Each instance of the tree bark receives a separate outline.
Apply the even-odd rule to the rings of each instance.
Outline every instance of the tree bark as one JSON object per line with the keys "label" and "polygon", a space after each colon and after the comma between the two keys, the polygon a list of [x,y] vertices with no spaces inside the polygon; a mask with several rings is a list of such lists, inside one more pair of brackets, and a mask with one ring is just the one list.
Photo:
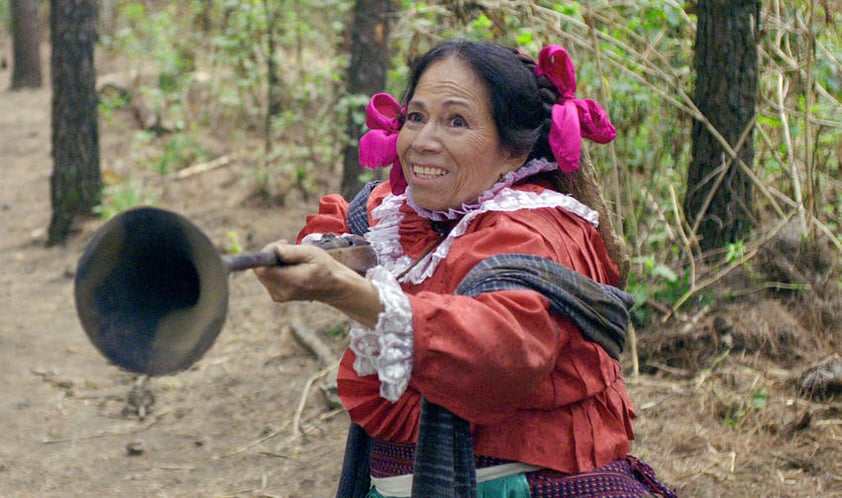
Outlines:
{"label": "tree bark", "polygon": [[10,89],[15,90],[26,88],[40,88],[42,84],[42,76],[40,56],[40,25],[38,15],[39,2],[35,0],[11,0],[9,4],[11,17],[11,23],[13,42],[13,66]]}
{"label": "tree bark", "polygon": [[267,107],[265,119],[265,141],[264,145],[266,157],[270,155],[272,148],[272,121],[283,112],[283,107],[281,97],[281,79],[279,74],[277,42],[275,28],[277,18],[276,11],[273,0],[264,0],[264,11],[267,18],[267,53],[266,57],[267,65]]}
{"label": "tree bark", "polygon": [[[693,147],[684,206],[685,214],[691,225],[698,224],[697,234],[702,252],[723,248],[728,244],[742,239],[750,232],[753,197],[751,180],[739,165],[739,161],[751,168],[754,160],[753,131],[758,75],[757,43],[761,2],[757,0],[699,0],[697,8],[698,19],[695,64],[696,76],[695,103],[713,126],[736,152],[737,158],[732,161],[721,144],[700,121],[694,120],[692,130]],[[741,146],[737,148],[742,136],[746,136]]]}
{"label": "tree bark", "polygon": [[52,217],[48,231],[48,246],[65,241],[70,234],[77,216],[89,216],[101,201],[102,183],[100,168],[97,111],[96,77],[94,63],[94,50],[96,39],[96,0],[51,0],[51,75],[53,96],[52,103],[52,143],[53,169],[51,180]]}
{"label": "tree bark", "polygon": [[[389,56],[387,44],[389,29],[388,17],[394,9],[393,0],[356,0],[353,10],[351,56],[347,76],[348,80],[347,95],[361,95],[368,97],[385,89],[386,77],[389,66]],[[364,104],[353,108],[349,107],[346,124],[346,130],[349,141],[344,150],[341,194],[349,200],[360,190],[364,183],[360,180],[363,170],[359,162],[358,140],[364,129],[364,123],[354,117],[364,115]]]}

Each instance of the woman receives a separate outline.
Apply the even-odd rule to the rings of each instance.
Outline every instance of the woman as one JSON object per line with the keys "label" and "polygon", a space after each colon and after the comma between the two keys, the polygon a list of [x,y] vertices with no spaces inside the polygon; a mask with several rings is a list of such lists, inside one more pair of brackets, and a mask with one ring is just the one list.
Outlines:
{"label": "woman", "polygon": [[[340,364],[338,392],[353,421],[339,495],[381,496],[445,496],[477,493],[481,496],[619,496],[670,495],[644,463],[629,455],[633,413],[617,358],[622,349],[627,296],[615,288],[620,276],[596,229],[598,213],[559,191],[563,174],[577,169],[581,136],[605,144],[616,132],[597,103],[575,99],[575,74],[565,51],[556,45],[543,49],[537,63],[522,54],[496,45],[457,41],[437,46],[414,63],[403,106],[384,93],[373,98],[368,110],[370,132],[360,141],[361,161],[368,166],[393,166],[390,179],[349,202],[335,195],[322,199],[319,214],[309,217],[296,245],[278,243],[269,246],[287,266],[254,270],[274,301],[319,300],[352,317],[351,343]],[[362,233],[377,253],[379,264],[362,277],[312,245],[328,234],[339,235]]]}

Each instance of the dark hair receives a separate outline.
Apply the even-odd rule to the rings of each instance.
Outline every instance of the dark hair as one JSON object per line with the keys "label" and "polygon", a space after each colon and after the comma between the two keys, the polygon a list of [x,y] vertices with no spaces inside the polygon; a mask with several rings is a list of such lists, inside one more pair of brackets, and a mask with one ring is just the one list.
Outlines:
{"label": "dark hair", "polygon": [[491,100],[492,111],[501,141],[516,154],[529,153],[529,159],[543,157],[553,160],[548,142],[551,119],[551,109],[558,97],[557,91],[545,77],[538,78],[534,75],[535,61],[514,49],[488,43],[459,40],[445,42],[433,48],[411,64],[410,76],[405,92],[403,102],[408,102],[413,96],[421,76],[432,63],[453,56],[465,62],[487,86]]}

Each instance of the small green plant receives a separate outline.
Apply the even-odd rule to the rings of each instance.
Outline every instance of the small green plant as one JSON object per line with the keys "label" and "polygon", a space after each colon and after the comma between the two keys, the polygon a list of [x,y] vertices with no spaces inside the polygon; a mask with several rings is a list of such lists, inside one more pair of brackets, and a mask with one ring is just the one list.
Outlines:
{"label": "small green plant", "polygon": [[155,164],[155,171],[161,175],[166,175],[195,163],[203,161],[207,159],[208,153],[206,149],[194,139],[181,131],[170,136],[165,143],[160,156]]}
{"label": "small green plant", "polygon": [[103,191],[102,201],[100,205],[95,208],[95,213],[105,220],[107,220],[122,212],[135,207],[146,205],[155,205],[159,202],[159,197],[144,191],[133,179],[129,179],[120,183],[106,185]]}
{"label": "small green plant", "polygon": [[763,411],[767,407],[768,393],[765,389],[761,387],[753,392],[751,398],[746,402],[741,403],[739,407],[735,410],[733,414],[725,420],[726,425],[733,429],[739,428],[751,414]]}
{"label": "small green plant", "polygon": [[107,121],[110,120],[114,113],[119,110],[127,108],[130,103],[130,98],[128,92],[120,91],[109,91],[107,92],[100,92],[99,96],[98,107],[99,113],[102,118]]}
{"label": "small green plant", "polygon": [[228,254],[240,254],[243,252],[238,233],[233,230],[227,232],[227,241],[225,249]]}
{"label": "small green plant", "polygon": [[744,241],[738,241],[727,245],[726,260],[728,263],[732,263],[740,261],[744,258],[746,249]]}
{"label": "small green plant", "polygon": [[635,304],[631,311],[632,317],[638,325],[648,325],[652,321],[651,312],[646,304],[650,299],[669,304],[676,301],[688,288],[687,280],[681,278],[666,264],[656,262],[652,256],[648,257],[639,257],[634,259],[633,266],[639,270],[630,274],[627,290],[634,298]]}

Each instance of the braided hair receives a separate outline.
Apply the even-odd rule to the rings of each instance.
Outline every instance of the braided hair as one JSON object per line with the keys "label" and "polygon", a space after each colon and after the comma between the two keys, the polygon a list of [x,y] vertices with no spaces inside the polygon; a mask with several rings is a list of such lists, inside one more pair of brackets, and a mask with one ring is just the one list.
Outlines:
{"label": "braided hair", "polygon": [[548,138],[552,123],[552,107],[558,98],[558,91],[545,76],[536,77],[534,71],[537,62],[515,49],[489,43],[458,40],[441,43],[410,64],[410,76],[403,98],[404,103],[411,100],[422,75],[431,64],[452,55],[465,62],[487,86],[491,100],[492,112],[501,142],[516,155],[527,154],[528,159],[544,158],[554,161]]}
{"label": "braided hair", "polygon": [[[540,136],[536,141],[529,158],[544,158],[552,160],[553,156],[549,144],[549,135],[552,125],[552,111],[553,107],[557,102],[560,96],[557,88],[550,80],[547,76],[543,75],[535,78],[538,89],[538,93],[543,112],[542,111],[543,122],[540,129]],[[516,54],[521,62],[528,70],[530,74],[535,75],[536,63],[534,59],[527,55],[516,50],[512,49]]]}

